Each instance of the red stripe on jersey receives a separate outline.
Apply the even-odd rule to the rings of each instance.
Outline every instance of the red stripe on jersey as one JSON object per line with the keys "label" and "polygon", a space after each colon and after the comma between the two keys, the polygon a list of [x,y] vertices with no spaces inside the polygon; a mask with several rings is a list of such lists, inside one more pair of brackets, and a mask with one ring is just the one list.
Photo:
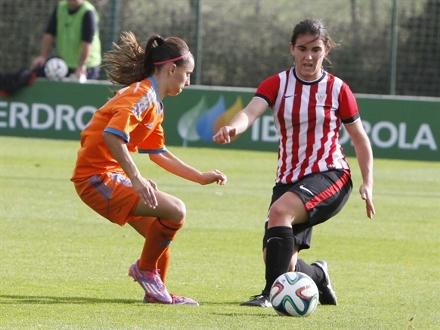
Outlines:
{"label": "red stripe on jersey", "polygon": [[308,211],[312,209],[318,205],[319,204],[331,197],[340,191],[341,191],[344,186],[348,183],[350,179],[350,175],[348,170],[343,170],[343,174],[340,178],[327,188],[319,194],[308,201],[305,205],[305,209]]}
{"label": "red stripe on jersey", "polygon": [[330,147],[328,156],[325,160],[326,163],[328,168],[331,168],[335,166],[334,163],[333,157],[334,153],[337,149],[337,146],[339,134],[340,125],[336,125],[333,131],[333,136],[331,142],[331,147]]}
{"label": "red stripe on jersey", "polygon": [[308,123],[306,139],[307,138],[306,144],[307,146],[305,152],[305,156],[304,160],[301,165],[300,171],[297,177],[302,177],[305,175],[305,171],[309,164],[310,158],[312,156],[313,148],[315,141],[316,118],[316,114],[317,108],[316,110],[317,103],[316,96],[318,89],[318,84],[312,84],[310,90],[308,105]]}
{"label": "red stripe on jersey", "polygon": [[312,172],[314,173],[320,171],[318,164],[322,157],[324,153],[324,147],[328,140],[328,136],[330,129],[330,123],[331,119],[330,117],[330,113],[333,100],[332,99],[332,93],[334,82],[334,78],[332,75],[328,75],[326,87],[326,98],[324,108],[324,117],[323,130],[323,134],[320,140],[320,147],[317,153],[317,157],[312,167]]}
{"label": "red stripe on jersey", "polygon": [[283,95],[282,95],[278,113],[277,114],[277,118],[279,123],[280,129],[280,144],[278,150],[278,159],[282,158],[282,165],[279,172],[280,177],[283,171],[285,171],[286,163],[286,159],[287,155],[285,147],[287,138],[285,120],[284,116],[285,108],[285,98],[287,87],[289,83],[290,70],[286,70],[284,73],[286,77],[285,78],[285,83]]}
{"label": "red stripe on jersey", "polygon": [[293,175],[299,161],[299,148],[300,128],[301,124],[300,119],[300,111],[302,98],[303,84],[295,78],[294,98],[291,113],[291,120],[292,132],[291,139],[292,143],[291,150],[291,160],[290,165],[286,179],[287,182],[292,182]]}

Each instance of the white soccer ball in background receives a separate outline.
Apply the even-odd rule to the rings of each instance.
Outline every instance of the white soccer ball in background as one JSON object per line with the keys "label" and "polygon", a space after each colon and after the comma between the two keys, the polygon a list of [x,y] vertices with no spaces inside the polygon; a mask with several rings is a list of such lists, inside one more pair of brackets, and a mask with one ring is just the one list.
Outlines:
{"label": "white soccer ball in background", "polygon": [[279,315],[300,317],[309,315],[315,311],[317,307],[319,299],[319,291],[314,281],[306,274],[299,272],[287,272],[287,273],[280,275],[274,282],[271,288],[270,295],[270,300],[274,309]]}
{"label": "white soccer ball in background", "polygon": [[50,58],[45,64],[44,68],[44,72],[47,79],[52,80],[56,80],[54,81],[60,80],[66,77],[68,73],[68,68],[64,60],[60,58],[56,57],[52,58]]}

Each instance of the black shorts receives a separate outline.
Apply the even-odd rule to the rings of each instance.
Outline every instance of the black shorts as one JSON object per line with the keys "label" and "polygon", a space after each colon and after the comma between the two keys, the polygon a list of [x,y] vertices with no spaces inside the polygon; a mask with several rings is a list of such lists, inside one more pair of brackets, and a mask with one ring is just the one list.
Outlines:
{"label": "black shorts", "polygon": [[[298,250],[310,248],[312,232],[312,227],[329,219],[335,215],[340,211],[347,201],[352,189],[351,173],[347,170],[332,170],[320,173],[314,173],[306,176],[294,183],[290,184],[276,184],[273,188],[273,192],[270,206],[285,193],[289,191],[297,194],[303,202],[309,217],[307,223],[297,224],[292,226],[295,242]],[[266,245],[268,224],[266,220],[263,241],[263,249]]]}

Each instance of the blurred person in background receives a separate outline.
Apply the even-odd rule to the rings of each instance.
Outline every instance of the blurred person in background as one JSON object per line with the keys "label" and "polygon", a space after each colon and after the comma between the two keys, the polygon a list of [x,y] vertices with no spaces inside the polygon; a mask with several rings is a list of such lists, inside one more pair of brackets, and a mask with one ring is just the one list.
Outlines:
{"label": "blurred person in background", "polygon": [[14,72],[0,72],[0,96],[11,96],[13,95],[25,87],[31,85],[36,77],[35,72],[27,69],[21,69]]}
{"label": "blurred person in background", "polygon": [[101,54],[101,44],[99,36],[99,17],[95,8],[90,2],[83,0],[61,0],[54,10],[47,25],[41,44],[40,54],[32,61],[31,70],[38,70],[40,76],[44,76],[43,68],[45,63],[50,56],[52,47],[55,46],[57,55],[65,61],[69,69],[68,75],[81,81],[88,79],[98,79],[100,74]]}
{"label": "blurred person in background", "polygon": [[72,178],[77,192],[83,202],[105,218],[121,226],[129,223],[144,239],[144,246],[138,260],[129,267],[129,275],[145,290],[144,303],[199,305],[194,299],[170,294],[164,284],[168,272],[170,257],[169,247],[179,229],[183,226],[186,215],[186,205],[179,199],[160,190],[153,180],[142,176],[130,153],[135,151],[148,154],[151,161],[172,174],[203,185],[213,183],[226,184],[226,176],[218,170],[202,172],[185,163],[167,149],[162,125],[164,114],[163,97],[179,95],[185,87],[190,85],[190,76],[194,69],[194,59],[185,41],[177,37],[170,37],[165,39],[158,35],[151,36],[144,47],[139,44],[134,34],[128,32],[122,34],[120,42],[104,55],[104,67],[110,80],[127,87],[121,89],[95,113],[87,126],[81,134],[81,144]]}
{"label": "blurred person in background", "polygon": [[362,183],[359,189],[360,197],[365,200],[367,217],[371,219],[375,213],[373,202],[373,157],[370,142],[362,125],[356,100],[348,85],[344,81],[324,70],[323,61],[335,45],[323,24],[318,20],[307,19],[297,24],[293,31],[290,44],[290,52],[294,61],[294,66],[282,72],[272,75],[260,83],[255,95],[247,106],[232,119],[228,125],[221,128],[213,137],[215,143],[230,143],[232,139],[246,130],[270,107],[272,111],[280,139],[278,151],[278,168],[265,228],[263,243],[263,255],[265,262],[265,286],[261,293],[252,297],[241,305],[248,306],[271,307],[269,298],[271,286],[278,276],[288,271],[302,272],[310,276],[318,287],[320,304],[337,305],[337,298],[330,279],[327,262],[322,260],[309,264],[297,257],[300,250],[310,248],[311,244],[312,227],[329,219],[339,212],[347,201],[352,189],[350,169],[338,140],[340,127],[342,123],[351,137],[362,176]]}

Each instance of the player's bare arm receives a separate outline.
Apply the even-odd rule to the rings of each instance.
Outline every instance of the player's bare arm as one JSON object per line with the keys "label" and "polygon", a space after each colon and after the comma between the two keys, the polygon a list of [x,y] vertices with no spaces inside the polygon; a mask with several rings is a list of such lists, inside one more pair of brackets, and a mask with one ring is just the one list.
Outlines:
{"label": "player's bare arm", "polygon": [[267,102],[263,99],[259,97],[254,97],[245,108],[234,116],[228,125],[221,127],[218,131],[213,137],[213,141],[220,144],[230,143],[232,138],[233,138],[247,130],[247,128],[251,126],[257,118],[263,114],[267,108]]}
{"label": "player's bare arm", "polygon": [[368,218],[372,219],[375,214],[375,210],[373,202],[373,155],[371,145],[367,135],[362,125],[361,120],[358,120],[353,123],[345,125],[345,127],[351,138],[353,144],[360,169],[363,181],[359,189],[360,196],[366,203],[366,211]]}
{"label": "player's bare arm", "polygon": [[227,177],[222,172],[217,169],[205,172],[202,172],[195,168],[184,162],[168,150],[164,152],[157,154],[151,154],[150,159],[155,163],[167,171],[184,179],[204,185],[212,183],[215,183],[223,185],[227,182]]}
{"label": "player's bare arm", "polygon": [[122,139],[115,135],[110,133],[104,132],[103,135],[106,143],[113,156],[118,162],[132,183],[134,189],[139,195],[144,202],[144,203],[153,208],[156,208],[158,204],[155,192],[157,188],[156,184],[152,181],[143,177],[133,160],[128,150],[126,145]]}

